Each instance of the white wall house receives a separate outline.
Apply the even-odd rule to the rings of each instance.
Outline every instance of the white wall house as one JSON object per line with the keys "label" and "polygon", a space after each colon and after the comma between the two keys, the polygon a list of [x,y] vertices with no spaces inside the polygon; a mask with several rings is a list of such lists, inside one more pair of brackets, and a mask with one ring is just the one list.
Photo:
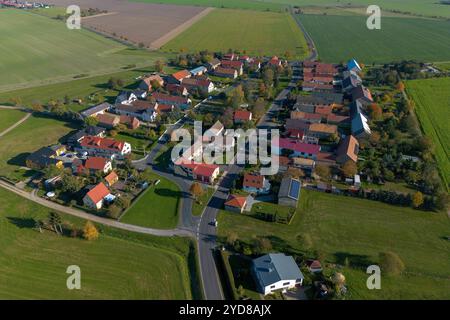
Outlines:
{"label": "white wall house", "polygon": [[253,260],[252,272],[259,291],[265,295],[269,294],[275,291],[280,290],[284,291],[302,285],[304,277],[292,256],[287,256],[282,253],[270,253]]}

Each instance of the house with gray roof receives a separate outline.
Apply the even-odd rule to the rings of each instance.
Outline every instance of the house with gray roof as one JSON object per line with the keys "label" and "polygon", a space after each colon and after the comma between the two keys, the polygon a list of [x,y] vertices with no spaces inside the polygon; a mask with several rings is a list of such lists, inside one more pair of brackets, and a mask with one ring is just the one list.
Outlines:
{"label": "house with gray roof", "polygon": [[271,253],[252,260],[252,271],[258,290],[265,295],[269,294],[277,290],[283,290],[283,291],[294,288],[303,284],[304,277],[292,256],[287,256],[283,253]]}
{"label": "house with gray roof", "polygon": [[92,117],[90,116],[94,117],[100,114],[102,114],[111,109],[112,107],[112,105],[106,102],[105,102],[89,108],[85,110],[80,113],[83,118]]}
{"label": "house with gray roof", "polygon": [[278,195],[278,204],[290,207],[296,208],[300,197],[301,183],[299,180],[288,177],[282,179]]}

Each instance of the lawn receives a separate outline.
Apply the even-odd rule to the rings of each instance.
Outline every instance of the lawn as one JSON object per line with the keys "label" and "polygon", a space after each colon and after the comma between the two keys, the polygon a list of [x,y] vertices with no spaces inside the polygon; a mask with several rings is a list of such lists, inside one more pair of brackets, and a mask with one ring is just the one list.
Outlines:
{"label": "lawn", "polygon": [[27,114],[20,110],[14,110],[0,109],[0,133],[7,129],[23,118]]}
{"label": "lawn", "polygon": [[365,64],[380,63],[409,59],[413,59],[431,62],[436,61],[450,61],[450,21],[445,21],[415,18],[403,18],[383,17],[381,23],[381,30],[369,30],[366,26],[366,16],[296,15],[296,19],[300,20],[312,37],[317,47],[320,59],[329,62],[339,62],[354,58]]}
{"label": "lawn", "polygon": [[435,147],[435,155],[439,165],[441,174],[448,189],[450,181],[450,158],[449,154],[450,144],[450,133],[448,124],[449,118],[450,96],[450,78],[434,78],[436,79],[417,80],[407,81],[406,84],[407,93],[412,97],[416,105],[415,109],[419,119],[422,128],[425,134],[433,140]]}
{"label": "lawn", "polygon": [[206,50],[227,52],[230,48],[253,55],[275,55],[284,56],[286,52],[298,58],[304,58],[307,54],[307,46],[303,34],[290,14],[284,13],[263,12],[244,10],[218,9],[213,11],[177,37],[162,47],[162,51],[169,52],[179,52],[181,49],[189,51],[193,51]]}
{"label": "lawn", "polygon": [[[344,264],[347,257],[350,264],[341,271],[346,276],[350,299],[447,299],[450,295],[450,262],[448,255],[450,244],[444,237],[449,235],[450,220],[445,213],[432,213],[384,204],[379,202],[310,191],[303,189],[298,211],[290,225],[265,222],[248,216],[222,211],[219,216],[219,236],[224,237],[231,232],[236,232],[241,240],[249,241],[256,236],[268,237],[271,241],[275,251],[290,253],[304,252],[298,239],[299,235],[309,234],[312,244],[311,250],[324,253],[326,262]],[[406,264],[406,271],[400,276],[382,275],[381,290],[367,290],[366,285],[367,275],[364,270],[370,265],[378,263],[378,253],[388,250],[396,252]]]}
{"label": "lawn", "polygon": [[[64,236],[59,236],[47,230],[41,233],[34,229],[34,219],[46,219],[49,213],[48,209],[26,200],[0,188],[0,270],[0,299],[181,299],[191,299],[195,294],[196,289],[189,279],[196,279],[195,268],[192,264],[190,241],[182,238],[161,238],[130,233],[109,228],[97,226],[101,231],[99,239],[92,241]],[[81,269],[81,290],[68,290],[66,286],[66,268],[71,265],[78,265]],[[68,221],[81,229],[85,222],[62,214],[63,221]]]}
{"label": "lawn", "polygon": [[171,229],[176,227],[178,223],[181,192],[177,185],[167,179],[164,178],[155,174],[153,180],[159,179],[160,183],[155,186],[150,186],[132,205],[125,213],[122,218],[121,222],[159,229]]}
{"label": "lawn", "polygon": [[20,168],[25,166],[25,160],[28,155],[41,147],[57,143],[63,137],[76,128],[71,125],[64,122],[49,118],[32,116],[19,126],[5,135],[0,140],[0,176],[5,176],[13,180],[22,180],[26,172]]}
{"label": "lawn", "polygon": [[152,64],[156,56],[143,50],[134,50],[124,45],[91,32],[84,29],[78,30],[69,30],[63,22],[22,10],[0,9],[0,30],[2,30],[2,40],[0,44],[0,50],[2,54],[0,58],[0,91],[10,90],[70,80],[77,76],[84,74],[91,75],[97,75],[115,72],[130,64],[135,64],[139,66]]}

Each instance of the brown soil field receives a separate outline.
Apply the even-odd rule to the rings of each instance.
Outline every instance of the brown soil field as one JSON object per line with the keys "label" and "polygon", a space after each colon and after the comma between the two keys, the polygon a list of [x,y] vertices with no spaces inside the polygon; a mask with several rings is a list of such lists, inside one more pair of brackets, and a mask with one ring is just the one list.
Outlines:
{"label": "brown soil field", "polygon": [[198,20],[209,12],[211,8],[188,6],[136,3],[129,2],[125,0],[51,0],[51,3],[60,7],[66,7],[70,5],[78,5],[83,9],[94,8],[98,8],[102,10],[107,10],[109,14],[103,14],[82,19],[82,27],[111,36],[120,40],[137,44],[142,43],[148,48],[153,49],[157,49],[182,32]]}

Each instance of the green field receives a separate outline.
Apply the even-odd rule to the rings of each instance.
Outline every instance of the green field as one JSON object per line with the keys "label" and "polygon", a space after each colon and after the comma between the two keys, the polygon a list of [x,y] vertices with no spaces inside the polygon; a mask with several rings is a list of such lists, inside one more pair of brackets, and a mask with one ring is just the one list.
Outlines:
{"label": "green field", "polygon": [[345,6],[349,5],[357,7],[363,7],[367,8],[370,5],[378,5],[382,9],[382,13],[387,12],[384,10],[395,10],[405,13],[409,13],[417,15],[445,17],[450,18],[450,11],[447,5],[440,4],[438,0],[354,0],[345,2],[340,0],[132,0],[135,2],[160,3],[182,5],[189,5],[232,8],[238,9],[267,10],[278,11],[289,5],[330,7],[337,6]]}
{"label": "green field", "polygon": [[5,176],[14,180],[21,180],[25,172],[19,168],[25,165],[25,160],[28,155],[41,147],[56,143],[75,128],[67,123],[48,118],[32,116],[19,126],[4,136],[0,140],[0,176]]}
{"label": "green field", "polygon": [[292,17],[287,13],[259,12],[255,11],[220,9],[212,11],[212,12],[174,39],[162,47],[162,50],[166,52],[178,52],[182,49],[188,51],[197,51],[206,49],[212,51],[219,51],[226,52],[230,49],[236,50],[254,55],[275,55],[284,56],[288,50],[292,56],[299,58],[305,58],[307,54],[307,47],[306,42],[302,33]]}
{"label": "green field", "polygon": [[0,46],[0,91],[11,90],[26,86],[28,87],[69,80],[78,75],[84,74],[95,75],[115,72],[131,63],[139,66],[151,64],[155,59],[155,54],[151,54],[143,50],[134,50],[119,43],[83,29],[79,30],[69,30],[63,22],[28,12],[10,9],[0,9],[0,30],[2,30],[2,39]]}
{"label": "green field", "polygon": [[177,185],[170,181],[162,177],[155,174],[153,180],[159,179],[160,183],[156,186],[150,186],[148,190],[137,199],[123,216],[121,222],[138,225],[146,227],[162,229],[171,229],[176,227],[178,222],[178,216],[181,192]]}
{"label": "green field", "polygon": [[280,11],[286,6],[275,1],[243,0],[130,0],[134,2],[155,3],[160,4],[185,5],[195,6],[210,7],[226,8],[231,9],[245,9],[265,11],[267,10],[272,11]]}
{"label": "green field", "polygon": [[14,110],[0,109],[0,133],[7,129],[23,118],[23,117],[27,114],[22,111],[18,110]]}
{"label": "green field", "polygon": [[[33,203],[0,188],[0,272],[0,299],[192,299],[190,277],[195,277],[191,270],[196,270],[189,263],[189,241],[181,238],[160,238],[143,235],[137,235],[104,227],[99,239],[91,242],[78,238],[71,238],[67,236],[59,236],[49,230],[41,233],[34,229],[34,219],[45,219],[49,213],[48,209]],[[81,269],[81,290],[68,290],[66,286],[66,268],[71,265],[78,265]],[[84,221],[63,215],[63,219],[79,227],[83,227]]]}
{"label": "green field", "polygon": [[415,18],[400,18],[386,17],[381,19],[381,30],[369,30],[366,26],[366,17],[358,16],[304,15],[295,15],[300,20],[312,37],[317,47],[320,60],[334,62],[346,61],[352,57],[365,64],[390,62],[408,59],[413,59],[431,62],[436,61],[450,61],[450,21],[445,21]]}
{"label": "green field", "polygon": [[450,78],[437,78],[433,79],[406,81],[407,94],[412,97],[415,102],[416,107],[415,109],[424,132],[428,136],[433,140],[435,147],[435,155],[439,165],[441,174],[448,189],[450,181],[450,158],[449,154],[450,146],[450,136],[449,121],[450,115],[449,111],[450,105]]}
{"label": "green field", "polygon": [[[383,204],[378,202],[316,192],[303,189],[298,211],[290,225],[265,222],[245,215],[221,211],[219,218],[219,236],[224,237],[231,232],[236,232],[241,240],[248,242],[255,236],[269,237],[275,251],[290,253],[299,253],[303,251],[298,239],[299,235],[309,234],[312,244],[311,250],[317,250],[325,255],[326,262],[344,264],[347,257],[349,264],[342,271],[346,278],[349,290],[348,298],[353,299],[447,299],[450,295],[450,261],[448,257],[450,242],[443,237],[449,235],[450,221],[445,213],[437,214]],[[406,271],[400,276],[382,275],[381,290],[368,290],[365,285],[368,275],[364,272],[368,265],[378,264],[378,253],[388,250],[396,252],[406,264]]]}

